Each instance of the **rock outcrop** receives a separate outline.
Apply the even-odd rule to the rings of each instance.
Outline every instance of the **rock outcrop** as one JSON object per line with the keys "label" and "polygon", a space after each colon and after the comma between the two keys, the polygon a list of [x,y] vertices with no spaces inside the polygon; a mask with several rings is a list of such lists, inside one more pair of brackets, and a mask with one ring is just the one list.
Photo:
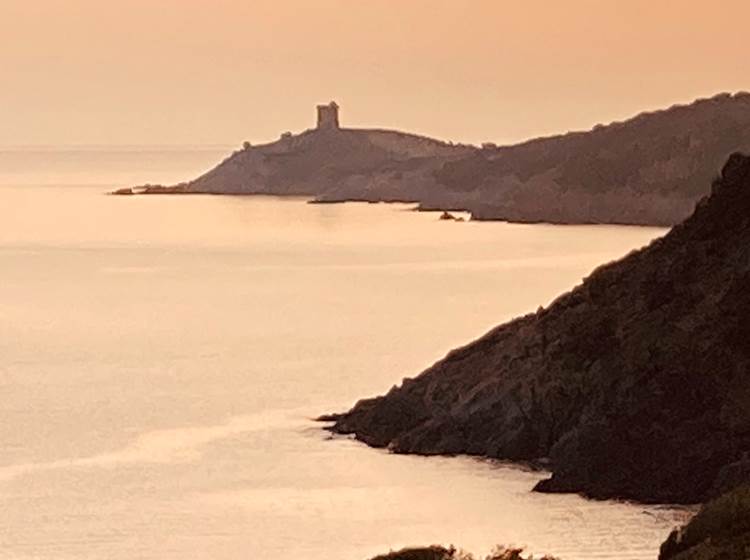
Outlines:
{"label": "rock outcrop", "polygon": [[487,143],[480,148],[446,143],[424,137],[392,131],[328,127],[324,127],[293,135],[286,132],[277,142],[253,147],[248,143],[215,168],[193,181],[169,187],[151,185],[115,191],[119,194],[200,193],[298,195],[312,197],[316,202],[371,201],[417,202],[425,210],[468,210],[474,219],[531,222],[673,225],[688,217],[696,201],[706,194],[708,184],[728,154],[738,150],[750,150],[750,94],[722,95],[657,112],[643,114],[624,122],[596,127],[590,131],[538,139],[512,146],[500,147]]}
{"label": "rock outcrop", "polygon": [[[402,550],[380,555],[370,560],[482,560],[482,558],[458,550],[454,547],[447,548],[442,546],[436,546],[408,548]],[[534,560],[532,556],[527,557],[523,555],[523,549],[513,548],[498,547],[495,551],[483,557],[483,560]],[[550,556],[543,556],[538,560],[557,560]]]}
{"label": "rock outcrop", "polygon": [[370,560],[456,560],[457,551],[454,547],[448,548],[436,545],[427,547],[413,547],[391,552],[374,557]]}
{"label": "rock outcrop", "polygon": [[579,492],[595,498],[625,498],[648,502],[696,503],[704,501],[742,469],[736,466],[750,448],[750,157],[733,154],[713,184],[711,195],[698,204],[693,215],[662,238],[617,262],[597,268],[579,287],[560,297],[548,307],[498,327],[476,341],[451,353],[415,379],[407,379],[384,396],[360,401],[351,411],[337,417],[331,430],[398,453],[437,454],[467,454],[521,461],[549,458],[553,475],[537,488],[549,492]]}
{"label": "rock outcrop", "polygon": [[452,221],[463,222],[465,218],[458,216],[456,216],[446,211],[445,211],[440,215],[439,220],[444,221]]}
{"label": "rock outcrop", "polygon": [[748,560],[750,556],[750,487],[743,486],[705,505],[697,515],[684,527],[673,532],[661,548],[659,560]]}

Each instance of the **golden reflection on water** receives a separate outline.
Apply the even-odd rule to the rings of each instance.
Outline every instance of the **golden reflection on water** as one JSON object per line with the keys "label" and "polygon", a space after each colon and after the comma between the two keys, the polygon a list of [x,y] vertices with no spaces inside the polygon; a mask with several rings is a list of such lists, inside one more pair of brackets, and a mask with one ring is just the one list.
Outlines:
{"label": "golden reflection on water", "polygon": [[456,543],[482,553],[496,543],[519,544],[570,559],[653,559],[659,543],[684,514],[670,509],[589,502],[574,496],[548,496],[529,493],[539,474],[472,460],[393,456],[341,439],[331,440],[308,418],[347,407],[359,398],[380,393],[503,320],[548,303],[599,264],[640,246],[662,232],[652,228],[566,227],[440,222],[435,214],[409,212],[405,206],[353,204],[330,206],[260,197],[104,197],[104,187],[0,186],[0,385],[4,394],[0,433],[0,546],[10,559],[144,558],[353,560],[407,544]]}

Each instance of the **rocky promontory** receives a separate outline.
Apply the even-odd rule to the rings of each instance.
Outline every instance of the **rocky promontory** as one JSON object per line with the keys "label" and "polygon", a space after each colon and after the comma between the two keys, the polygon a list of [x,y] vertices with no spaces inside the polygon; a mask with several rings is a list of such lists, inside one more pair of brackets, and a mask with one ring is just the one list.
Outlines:
{"label": "rocky promontory", "polygon": [[734,153],[713,182],[710,195],[698,204],[692,216],[664,236],[621,260],[598,268],[580,286],[556,299],[549,307],[499,326],[475,342],[454,351],[414,379],[408,379],[381,397],[362,400],[350,411],[337,417],[331,430],[398,453],[435,454],[467,454],[517,461],[545,460],[553,472],[537,489],[548,492],[578,492],[594,498],[626,498],[645,502],[698,503],[742,483],[750,444],[750,201],[750,157]]}
{"label": "rocky promontory", "polygon": [[297,135],[285,134],[276,142],[255,146],[246,145],[243,149],[235,152],[212,170],[192,181],[172,186],[146,185],[118,190],[115,194],[183,194],[261,194],[285,196],[306,196],[318,202],[366,201],[417,202],[427,197],[434,184],[434,174],[444,163],[471,153],[475,148],[447,143],[415,135],[393,131],[370,129],[352,129],[328,127],[309,130]]}
{"label": "rocky promontory", "polygon": [[307,196],[314,202],[380,201],[417,203],[422,210],[467,210],[475,220],[504,220],[517,222],[600,223],[674,225],[689,216],[696,201],[708,193],[708,185],[729,152],[750,149],[750,93],[721,95],[641,115],[622,122],[596,126],[590,131],[569,133],[502,147],[489,143],[479,147],[443,142],[417,135],[388,130],[340,128],[336,104],[318,106],[318,127],[298,134],[284,133],[277,141],[257,146],[245,145],[207,173],[191,181],[173,186],[150,185],[116,190],[116,194],[262,194]]}

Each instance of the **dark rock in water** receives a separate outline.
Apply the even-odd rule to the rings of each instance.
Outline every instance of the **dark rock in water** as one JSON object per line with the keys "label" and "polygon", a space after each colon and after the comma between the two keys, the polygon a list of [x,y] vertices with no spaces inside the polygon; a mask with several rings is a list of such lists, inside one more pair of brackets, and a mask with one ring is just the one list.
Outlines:
{"label": "dark rock in water", "polygon": [[684,527],[673,532],[661,548],[659,560],[750,560],[750,487],[745,486],[737,489],[705,505],[697,515]]}
{"label": "dark rock in water", "polygon": [[518,222],[603,223],[673,225],[689,216],[697,200],[708,193],[709,183],[729,152],[750,149],[750,94],[722,95],[685,105],[643,114],[624,122],[503,147],[486,144],[481,148],[443,142],[407,133],[386,130],[339,128],[337,118],[319,119],[319,128],[294,135],[286,132],[279,141],[257,146],[246,144],[213,169],[189,183],[168,187],[153,185],[140,188],[135,194],[182,194],[195,193],[296,195],[312,197],[318,202],[367,201],[418,202],[421,208],[443,210],[464,209],[476,220],[502,220]]}
{"label": "dark rock in water", "polygon": [[[408,548],[398,551],[378,556],[370,560],[481,560],[473,555],[458,551],[453,547],[447,548],[440,546],[432,546],[428,547]],[[503,548],[501,547],[485,557],[484,560],[527,560],[523,555],[523,550],[519,548]],[[553,557],[545,556],[538,560],[555,560]],[[528,557],[528,560],[533,560],[533,557]]]}
{"label": "dark rock in water", "polygon": [[110,194],[117,195],[134,195],[135,193],[133,189],[128,187],[124,188],[121,188],[114,191]]}
{"label": "dark rock in water", "polygon": [[440,546],[432,546],[428,547],[409,548],[377,556],[370,560],[455,560],[456,549],[452,548],[447,548]]}
{"label": "dark rock in water", "polygon": [[528,462],[549,455],[553,476],[539,485],[538,490],[581,493],[596,498],[624,498],[650,502],[698,503],[710,497],[716,485],[731,486],[733,467],[750,448],[750,158],[735,153],[714,183],[711,196],[700,203],[690,218],[647,247],[593,272],[581,285],[543,309],[500,326],[473,343],[456,350],[415,379],[408,380],[382,397],[364,400],[338,419],[332,430],[399,453],[438,454],[469,454]]}
{"label": "dark rock in water", "polygon": [[458,217],[446,211],[444,211],[441,215],[439,219],[445,221],[454,221],[463,222],[465,218],[461,217]]}

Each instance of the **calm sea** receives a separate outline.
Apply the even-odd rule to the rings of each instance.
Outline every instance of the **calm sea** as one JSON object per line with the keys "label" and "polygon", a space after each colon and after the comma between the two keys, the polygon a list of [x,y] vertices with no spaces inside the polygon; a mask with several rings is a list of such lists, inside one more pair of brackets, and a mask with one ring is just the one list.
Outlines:
{"label": "calm sea", "polygon": [[622,255],[663,233],[656,229],[440,222],[436,214],[416,213],[401,205],[308,205],[304,201],[256,197],[111,197],[106,190],[135,183],[186,180],[221,160],[227,149],[126,148],[10,149],[0,153],[0,559],[363,560],[377,553],[410,544],[455,543],[482,554],[498,543],[515,544],[570,559],[652,559],[671,528],[687,515],[683,511],[530,493],[540,474],[474,459],[395,456],[343,439],[330,439],[310,417],[347,408],[359,398],[379,394],[502,321],[537,308],[580,281],[593,267]]}

